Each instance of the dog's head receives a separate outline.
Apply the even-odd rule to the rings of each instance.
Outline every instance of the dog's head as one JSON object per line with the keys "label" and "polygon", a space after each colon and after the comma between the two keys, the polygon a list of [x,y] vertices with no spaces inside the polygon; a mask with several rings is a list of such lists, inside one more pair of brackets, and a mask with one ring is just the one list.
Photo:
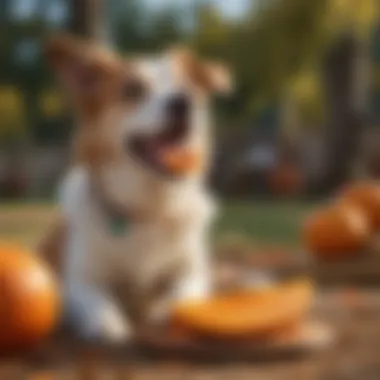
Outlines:
{"label": "dog's head", "polygon": [[91,44],[66,36],[59,36],[51,39],[47,46],[47,56],[69,97],[78,117],[79,127],[76,140],[80,161],[93,169],[97,169],[112,164],[120,166],[137,166],[141,170],[159,178],[168,179],[177,179],[203,175],[207,171],[209,151],[208,100],[211,94],[229,91],[231,86],[229,72],[220,64],[201,60],[190,51],[182,48],[171,49],[158,56],[126,59]]}

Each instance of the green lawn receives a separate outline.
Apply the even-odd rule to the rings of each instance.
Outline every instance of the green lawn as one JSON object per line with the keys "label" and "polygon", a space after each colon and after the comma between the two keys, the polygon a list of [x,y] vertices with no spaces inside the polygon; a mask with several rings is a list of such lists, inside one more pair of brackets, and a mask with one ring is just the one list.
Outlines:
{"label": "green lawn", "polygon": [[216,230],[217,236],[222,236],[229,233],[241,235],[243,237],[251,240],[258,244],[268,244],[294,246],[298,246],[300,241],[300,233],[302,224],[307,215],[309,214],[315,205],[307,203],[291,202],[266,201],[262,202],[226,203],[222,209],[222,212],[216,226]]}
{"label": "green lawn", "polygon": [[[258,244],[269,244],[295,246],[299,244],[299,233],[302,222],[313,206],[312,204],[289,202],[267,202],[222,203],[221,215],[216,225],[216,238],[223,238],[228,235],[238,235],[245,239],[253,241]],[[0,239],[18,241],[30,245],[36,244],[50,223],[54,219],[56,211],[51,204],[41,203],[15,203],[0,204]]]}
{"label": "green lawn", "polygon": [[43,235],[50,223],[54,220],[56,213],[55,208],[51,204],[33,203],[10,203],[4,204],[3,202],[0,206],[0,239],[14,241],[33,246],[36,245],[39,240]]}

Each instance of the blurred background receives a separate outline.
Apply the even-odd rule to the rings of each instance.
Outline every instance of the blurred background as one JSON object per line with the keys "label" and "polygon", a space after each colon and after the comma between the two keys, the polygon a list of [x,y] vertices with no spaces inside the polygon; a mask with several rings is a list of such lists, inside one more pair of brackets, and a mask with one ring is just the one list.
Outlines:
{"label": "blurred background", "polygon": [[0,57],[0,237],[30,243],[35,243],[53,217],[56,185],[68,165],[70,150],[70,136],[73,124],[70,112],[45,63],[42,52],[44,40],[52,31],[65,29],[80,34],[90,34],[111,44],[126,55],[141,52],[154,52],[179,42],[189,45],[203,55],[224,60],[233,68],[236,78],[236,92],[230,99],[215,99],[217,147],[211,184],[225,204],[217,229],[219,239],[245,239],[258,244],[273,244],[285,247],[298,246],[299,223],[315,204],[330,196],[345,183],[355,178],[380,176],[380,37],[379,0],[93,0],[0,0]]}

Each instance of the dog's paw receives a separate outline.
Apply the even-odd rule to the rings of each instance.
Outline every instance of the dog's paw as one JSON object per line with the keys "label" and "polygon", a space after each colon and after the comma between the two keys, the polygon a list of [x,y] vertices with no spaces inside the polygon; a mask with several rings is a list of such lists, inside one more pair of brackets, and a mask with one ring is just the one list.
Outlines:
{"label": "dog's paw", "polygon": [[100,339],[106,343],[117,344],[125,343],[132,339],[132,329],[128,321],[127,321],[121,316],[117,314],[110,311],[108,313],[106,310],[102,317],[100,328]]}
{"label": "dog's paw", "polygon": [[127,343],[132,337],[132,330],[130,325],[123,319],[119,318],[115,316],[107,316],[107,318],[103,319],[100,331],[101,340],[105,341],[107,343],[116,344]]}
{"label": "dog's paw", "polygon": [[88,326],[83,326],[78,330],[78,335],[81,340],[96,344],[105,345],[119,345],[124,344],[129,342],[132,336],[132,332],[129,325],[119,322],[111,323],[108,319],[106,320],[100,320],[96,325]]}
{"label": "dog's paw", "polygon": [[80,340],[93,343],[108,344],[119,344],[126,343],[132,338],[132,329],[130,323],[123,315],[119,313],[117,309],[108,305],[101,310],[83,308],[83,304],[71,303],[70,308],[66,311],[63,325],[63,329]]}

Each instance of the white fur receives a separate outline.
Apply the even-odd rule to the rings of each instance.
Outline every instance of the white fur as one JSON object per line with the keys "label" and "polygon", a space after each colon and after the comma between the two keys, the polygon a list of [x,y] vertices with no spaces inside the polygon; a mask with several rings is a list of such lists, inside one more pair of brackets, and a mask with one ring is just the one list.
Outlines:
{"label": "white fur", "polygon": [[[164,99],[177,91],[168,60],[156,60],[140,67],[149,76],[152,84],[151,95],[136,111],[115,120],[109,139],[119,153],[119,159],[110,161],[99,168],[97,175],[103,186],[104,194],[109,200],[128,209],[141,211],[149,216],[141,221],[132,221],[125,234],[118,236],[111,235],[107,226],[107,217],[91,187],[90,173],[86,168],[78,166],[69,172],[60,188],[60,200],[62,209],[69,223],[64,281],[65,291],[68,302],[78,315],[77,324],[82,334],[89,337],[98,337],[114,341],[124,340],[133,333],[128,318],[117,303],[128,303],[128,299],[116,299],[108,287],[116,279],[126,279],[142,292],[150,287],[158,277],[177,263],[183,263],[186,269],[182,276],[172,285],[171,290],[165,297],[152,304],[147,316],[149,321],[165,318],[173,301],[207,296],[211,290],[208,248],[208,228],[214,213],[214,205],[204,186],[202,178],[194,176],[172,180],[165,178],[137,161],[123,150],[123,142],[136,128],[146,129],[147,134],[161,124]],[[200,143],[204,139],[207,120],[206,108],[202,105],[194,109],[192,134],[189,138],[189,143]]]}
{"label": "white fur", "polygon": [[[69,222],[69,234],[64,281],[66,293],[70,300],[86,314],[83,324],[80,328],[84,330],[85,335],[91,335],[95,325],[102,329],[97,331],[102,337],[113,340],[125,338],[130,329],[126,316],[120,313],[116,302],[107,291],[107,284],[116,277],[127,278],[141,289],[149,288],[156,278],[174,263],[184,260],[186,267],[186,272],[172,288],[166,308],[175,300],[204,297],[211,291],[207,236],[207,227],[212,215],[211,201],[200,190],[190,185],[180,190],[174,189],[174,194],[167,188],[167,206],[152,221],[132,224],[124,236],[113,236],[108,233],[102,213],[90,192],[88,175],[84,169],[77,168],[69,174],[63,186],[62,198],[62,207]],[[151,320],[164,317],[167,311],[152,305],[151,315],[146,317]]]}

